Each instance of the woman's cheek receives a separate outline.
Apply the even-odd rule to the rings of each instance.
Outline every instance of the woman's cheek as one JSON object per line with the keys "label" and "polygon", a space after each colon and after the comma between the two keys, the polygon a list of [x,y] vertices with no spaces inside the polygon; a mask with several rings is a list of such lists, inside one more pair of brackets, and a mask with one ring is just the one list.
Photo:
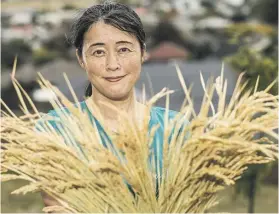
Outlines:
{"label": "woman's cheek", "polygon": [[104,64],[99,62],[90,62],[92,63],[88,64],[88,67],[87,72],[89,77],[94,78],[92,77],[97,76],[99,77],[103,75],[101,75],[103,70],[104,70]]}
{"label": "woman's cheek", "polygon": [[133,56],[135,57],[131,57],[128,59],[123,60],[124,70],[126,70],[126,72],[131,73],[140,73],[141,67],[141,61],[140,61],[138,56]]}

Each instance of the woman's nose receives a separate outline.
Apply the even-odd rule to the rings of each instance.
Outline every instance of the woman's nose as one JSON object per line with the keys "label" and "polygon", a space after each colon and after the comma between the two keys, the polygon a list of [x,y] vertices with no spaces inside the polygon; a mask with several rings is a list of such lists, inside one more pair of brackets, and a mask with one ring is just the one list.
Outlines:
{"label": "woman's nose", "polygon": [[112,53],[107,56],[106,69],[109,71],[114,71],[119,69],[120,67],[120,66],[119,62],[118,57],[115,53]]}

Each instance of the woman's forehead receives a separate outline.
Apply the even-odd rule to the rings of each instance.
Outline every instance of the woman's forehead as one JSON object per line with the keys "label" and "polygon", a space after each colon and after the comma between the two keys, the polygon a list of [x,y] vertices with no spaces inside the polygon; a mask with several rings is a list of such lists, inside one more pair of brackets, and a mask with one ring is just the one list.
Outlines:
{"label": "woman's forehead", "polygon": [[94,24],[90,27],[90,29],[85,33],[84,40],[84,44],[93,43],[115,43],[115,44],[120,41],[126,41],[132,43],[133,43],[137,42],[137,38],[133,35],[125,31],[123,31],[111,25],[107,24],[106,24],[102,21],[99,22]]}

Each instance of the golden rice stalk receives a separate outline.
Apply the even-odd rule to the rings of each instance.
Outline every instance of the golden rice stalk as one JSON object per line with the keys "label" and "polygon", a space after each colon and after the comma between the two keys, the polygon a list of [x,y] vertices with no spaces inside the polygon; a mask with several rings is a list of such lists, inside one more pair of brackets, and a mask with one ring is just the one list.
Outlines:
{"label": "golden rice stalk", "polygon": [[[54,108],[61,108],[64,104],[70,112],[59,111],[59,118],[40,114],[26,93],[14,77],[13,82],[20,99],[24,116],[18,117],[1,101],[7,111],[2,111],[1,132],[1,154],[1,162],[2,182],[15,179],[24,179],[31,183],[14,191],[14,194],[39,191],[43,191],[54,197],[62,205],[43,208],[44,211],[81,213],[104,212],[170,212],[184,212],[199,213],[204,212],[217,203],[216,193],[226,187],[235,183],[246,169],[249,164],[267,163],[274,160],[278,157],[278,149],[274,141],[279,139],[275,131],[277,127],[278,97],[268,93],[268,88],[264,91],[244,91],[245,83],[241,84],[241,74],[236,84],[234,92],[228,104],[225,101],[227,85],[222,72],[214,84],[210,84],[206,86],[201,75],[201,82],[205,92],[202,106],[199,112],[195,112],[189,90],[184,83],[181,72],[177,66],[178,76],[181,82],[186,98],[180,113],[171,121],[166,115],[165,122],[162,169],[156,174],[155,168],[160,166],[155,160],[147,161],[152,152],[150,148],[155,131],[158,127],[153,127],[149,134],[148,129],[150,110],[155,101],[162,97],[167,95],[166,106],[168,112],[170,91],[164,89],[150,100],[147,104],[148,108],[142,126],[136,125],[125,112],[121,112],[110,105],[111,109],[121,115],[120,132],[118,136],[111,136],[113,144],[105,148],[101,143],[101,137],[96,128],[96,124],[91,122],[88,114],[67,100],[60,91],[41,76],[39,81],[42,87],[52,89],[58,98],[50,101]],[[90,112],[94,115],[98,114],[98,108],[91,102],[89,106]],[[215,110],[212,101],[214,92],[218,94],[218,106]],[[58,134],[49,121],[57,121]],[[28,109],[24,99],[31,105],[32,110]],[[263,137],[257,138],[257,134],[264,134]],[[74,97],[77,102],[74,92],[69,84]],[[128,183],[133,191],[129,190]]]}

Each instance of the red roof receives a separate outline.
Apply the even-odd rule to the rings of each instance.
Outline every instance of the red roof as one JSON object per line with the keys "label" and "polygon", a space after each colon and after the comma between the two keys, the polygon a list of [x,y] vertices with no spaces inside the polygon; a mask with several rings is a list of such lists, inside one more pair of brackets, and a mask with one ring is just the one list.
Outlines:
{"label": "red roof", "polygon": [[188,53],[186,49],[175,44],[176,43],[170,42],[163,42],[161,43],[150,51],[149,54],[149,60],[161,60],[178,59],[186,59],[188,55]]}

